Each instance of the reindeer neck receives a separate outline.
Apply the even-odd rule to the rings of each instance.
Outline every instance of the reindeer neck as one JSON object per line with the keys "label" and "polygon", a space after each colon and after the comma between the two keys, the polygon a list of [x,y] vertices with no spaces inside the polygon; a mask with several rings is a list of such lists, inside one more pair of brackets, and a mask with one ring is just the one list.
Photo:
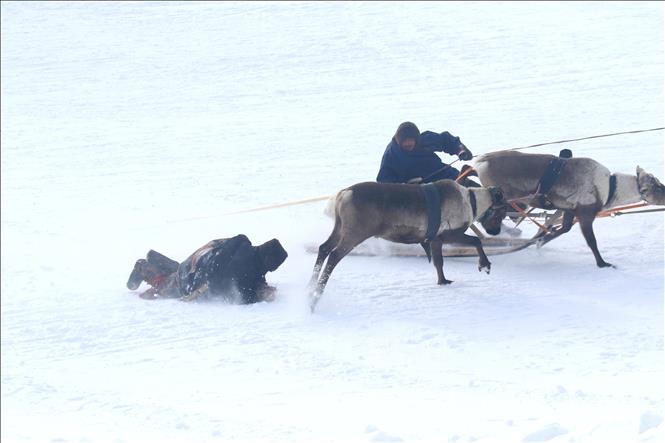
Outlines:
{"label": "reindeer neck", "polygon": [[474,216],[475,221],[484,214],[492,205],[492,199],[489,191],[485,188],[468,188],[469,193],[475,197],[476,205],[476,210]]}
{"label": "reindeer neck", "polygon": [[637,177],[634,175],[619,173],[612,174],[616,177],[616,188],[604,208],[608,208],[631,204],[641,202],[643,199],[638,188]]}

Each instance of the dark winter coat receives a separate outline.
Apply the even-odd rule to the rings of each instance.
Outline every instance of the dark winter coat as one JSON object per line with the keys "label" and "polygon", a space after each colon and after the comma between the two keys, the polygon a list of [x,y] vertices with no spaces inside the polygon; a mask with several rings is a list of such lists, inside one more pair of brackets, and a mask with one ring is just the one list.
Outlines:
{"label": "dark winter coat", "polygon": [[394,138],[387,147],[382,158],[380,170],[377,176],[376,182],[399,183],[405,183],[414,178],[421,177],[427,182],[431,182],[442,179],[456,179],[459,173],[457,169],[450,167],[443,169],[445,165],[435,152],[444,152],[456,156],[460,150],[460,139],[446,132],[440,134],[430,131],[426,131],[421,134],[413,151],[406,151],[402,149]]}
{"label": "dark winter coat", "polygon": [[202,247],[180,264],[177,273],[177,282],[181,297],[187,297],[207,283],[208,287],[207,293],[231,298],[233,294],[241,294],[241,300],[231,300],[242,303],[254,303],[259,301],[256,291],[267,285],[265,275],[268,271],[265,267],[257,251],[246,236],[241,234],[231,238],[214,240]]}

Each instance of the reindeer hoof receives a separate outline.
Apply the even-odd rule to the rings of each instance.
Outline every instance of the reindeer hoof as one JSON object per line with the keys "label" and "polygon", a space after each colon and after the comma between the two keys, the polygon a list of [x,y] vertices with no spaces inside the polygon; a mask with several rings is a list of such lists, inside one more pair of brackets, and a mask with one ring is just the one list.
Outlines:
{"label": "reindeer hoof", "polygon": [[611,267],[612,268],[616,269],[616,266],[610,263],[604,262],[600,263],[597,263],[597,266],[601,268]]}
{"label": "reindeer hoof", "polygon": [[311,295],[310,293],[310,298],[309,303],[310,301],[310,307],[311,313],[314,313],[315,308],[318,302],[321,297],[321,294],[316,293],[312,293]]}
{"label": "reindeer hoof", "polygon": [[486,265],[480,265],[478,268],[479,272],[483,271],[483,270],[488,274],[490,274],[491,265],[489,263]]}
{"label": "reindeer hoof", "polygon": [[452,284],[453,282],[453,281],[445,279],[443,280],[438,282],[439,285],[445,285]]}

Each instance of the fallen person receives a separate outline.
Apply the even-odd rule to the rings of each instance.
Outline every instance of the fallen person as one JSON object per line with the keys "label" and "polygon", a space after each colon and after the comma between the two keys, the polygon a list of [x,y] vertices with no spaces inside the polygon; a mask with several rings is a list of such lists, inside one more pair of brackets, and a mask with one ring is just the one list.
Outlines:
{"label": "fallen person", "polygon": [[179,263],[153,250],[149,251],[145,259],[138,259],[128,280],[127,287],[131,290],[136,290],[144,280],[152,287],[140,294],[143,299],[174,298],[189,301],[205,296],[221,297],[228,301],[245,304],[274,300],[275,288],[267,284],[265,274],[276,270],[284,261],[288,255],[278,240],[273,239],[259,246],[253,246],[245,235],[241,234],[231,238],[213,240],[197,250],[183,262]]}

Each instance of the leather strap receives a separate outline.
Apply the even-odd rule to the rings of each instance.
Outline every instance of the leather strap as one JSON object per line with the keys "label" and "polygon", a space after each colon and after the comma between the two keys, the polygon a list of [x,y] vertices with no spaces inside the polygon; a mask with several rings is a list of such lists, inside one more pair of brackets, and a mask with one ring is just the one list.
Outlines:
{"label": "leather strap", "polygon": [[567,161],[565,158],[556,157],[550,161],[546,170],[540,180],[535,193],[535,197],[541,207],[546,207],[552,204],[547,200],[547,195],[559,177]]}
{"label": "leather strap", "polygon": [[441,209],[440,196],[435,184],[429,183],[420,186],[421,192],[424,196],[428,218],[427,231],[425,241],[428,242],[432,240],[436,235],[439,229],[441,222]]}

